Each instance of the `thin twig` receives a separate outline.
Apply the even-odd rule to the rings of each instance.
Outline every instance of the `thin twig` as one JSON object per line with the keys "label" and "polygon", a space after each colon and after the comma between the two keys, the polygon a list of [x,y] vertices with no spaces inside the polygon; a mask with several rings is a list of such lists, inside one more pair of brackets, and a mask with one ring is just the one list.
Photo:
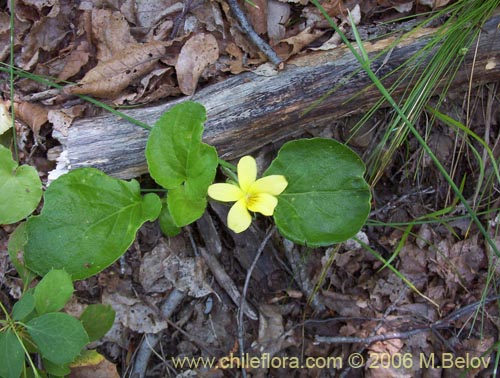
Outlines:
{"label": "thin twig", "polygon": [[[246,301],[245,300],[251,276],[253,271],[257,264],[258,260],[269,240],[276,230],[276,226],[273,226],[266,235],[261,243],[252,263],[248,269],[243,288],[242,293],[240,300],[238,315],[238,340],[240,356],[243,362],[244,354],[244,332],[243,317],[245,305]],[[246,371],[243,363],[241,368],[242,378],[246,378]]]}
{"label": "thin twig", "polygon": [[283,239],[283,247],[287,259],[293,272],[291,276],[293,277],[303,293],[309,298],[308,304],[318,313],[324,312],[326,306],[319,300],[319,296],[314,285],[309,278],[307,271],[307,264],[304,263],[303,258],[300,254],[295,244],[287,239]]}
{"label": "thin twig", "polygon": [[[403,290],[401,292],[398,298],[385,310],[381,320],[385,321],[386,319],[394,309],[398,306],[400,301],[406,294],[408,290],[408,286],[405,286]],[[347,377],[353,367],[349,366],[341,373],[339,378],[343,378]],[[375,336],[379,329],[382,327],[383,323],[379,322],[376,326],[371,333],[371,337]],[[357,350],[357,353],[360,354],[364,352],[367,346],[363,346]]]}
{"label": "thin twig", "polygon": [[224,289],[236,306],[240,306],[239,309],[252,320],[257,320],[258,318],[257,313],[250,304],[245,301],[244,302],[243,306],[241,306],[242,296],[233,280],[227,273],[217,258],[209,253],[203,248],[200,247],[199,250],[202,257],[206,263],[218,284]]}
{"label": "thin twig", "polygon": [[405,339],[422,332],[434,332],[439,329],[448,328],[452,322],[473,311],[479,306],[487,304],[495,300],[500,299],[500,296],[494,296],[485,299],[484,301],[478,301],[456,310],[444,318],[435,322],[428,326],[424,327],[420,327],[412,330],[401,332],[391,332],[379,335],[376,335],[368,337],[330,337],[316,336],[314,341],[331,344],[352,343],[360,343],[368,345],[379,341],[383,341],[391,339]]}
{"label": "thin twig", "polygon": [[237,0],[228,0],[228,3],[234,16],[236,17],[243,31],[247,34],[250,39],[268,58],[272,64],[278,67],[278,69],[282,69],[284,64],[282,60],[272,48],[269,44],[264,41],[255,31],[247,19],[244,13],[238,4]]}
{"label": "thin twig", "polygon": [[184,19],[189,11],[191,7],[192,3],[193,0],[186,0],[182,12],[175,18],[173,27],[171,32],[169,36],[169,40],[172,40],[176,38],[178,34],[181,24]]}
{"label": "thin twig", "polygon": [[[145,334],[142,342],[137,352],[134,365],[131,374],[131,378],[144,378],[146,373],[148,363],[152,353],[153,352],[161,337],[161,332],[155,334],[151,333]],[[185,297],[185,293],[179,290],[174,288],[166,300],[161,307],[161,313],[165,318],[169,318]]]}

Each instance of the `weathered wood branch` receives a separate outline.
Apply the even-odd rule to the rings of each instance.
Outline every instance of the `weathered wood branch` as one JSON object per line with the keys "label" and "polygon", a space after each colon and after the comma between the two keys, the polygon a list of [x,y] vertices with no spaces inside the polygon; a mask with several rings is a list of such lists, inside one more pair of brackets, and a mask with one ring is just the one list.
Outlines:
{"label": "weathered wood branch", "polygon": [[[345,46],[331,51],[321,52],[309,52],[288,62],[285,70],[274,76],[259,76],[253,73],[244,73],[200,90],[190,98],[203,104],[207,110],[208,121],[205,126],[204,141],[215,146],[222,157],[228,159],[234,158],[250,152],[268,143],[299,134],[306,128],[315,125],[320,126],[339,118],[364,111],[380,99],[380,95],[365,73],[359,69],[360,65]],[[66,136],[54,133],[63,145],[64,152],[60,159],[64,169],[93,166],[117,177],[130,178],[147,172],[144,150],[148,132],[109,113],[100,117],[78,120],[70,127]],[[500,37],[497,33],[500,16],[496,16],[485,25],[476,45],[467,52],[465,60],[453,81],[453,86],[466,88],[471,82],[475,85],[500,80]],[[401,41],[387,53],[387,47],[394,43],[395,37],[365,44],[373,60],[372,67],[381,78],[405,62],[424,46],[434,34],[434,29],[425,29]],[[167,110],[173,105],[188,99],[183,98],[162,105],[126,111],[129,116],[151,125]],[[417,76],[412,74],[398,84],[392,95],[398,99],[412,84],[409,80]],[[432,57],[430,53],[409,69],[416,74],[424,69]],[[398,75],[394,74],[382,79],[387,88],[396,83]],[[305,114],[304,109],[311,109]]]}

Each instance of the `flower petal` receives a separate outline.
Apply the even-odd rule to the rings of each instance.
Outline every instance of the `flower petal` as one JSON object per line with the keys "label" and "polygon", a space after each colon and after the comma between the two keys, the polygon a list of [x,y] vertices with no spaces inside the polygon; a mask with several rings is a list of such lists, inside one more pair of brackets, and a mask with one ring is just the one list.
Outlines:
{"label": "flower petal", "polygon": [[218,184],[213,184],[208,187],[208,195],[212,198],[219,201],[228,202],[237,201],[242,198],[244,194],[238,186],[233,184],[223,183],[216,183]]}
{"label": "flower petal", "polygon": [[246,207],[246,199],[242,198],[233,205],[229,211],[227,220],[228,222],[228,227],[236,233],[239,233],[244,231],[250,226],[252,218]]}
{"label": "flower petal", "polygon": [[241,158],[238,163],[237,167],[238,179],[240,188],[243,192],[247,193],[250,186],[255,182],[257,173],[257,167],[255,159],[248,155]]}
{"label": "flower petal", "polygon": [[288,183],[285,177],[281,175],[272,175],[266,176],[261,178],[254,182],[249,191],[250,194],[264,193],[268,193],[276,196],[280,194],[284,191],[288,184]]}
{"label": "flower petal", "polygon": [[277,198],[270,194],[266,193],[259,193],[252,196],[249,200],[247,205],[249,210],[254,212],[258,212],[266,216],[270,216],[273,215],[274,210],[278,202]]}

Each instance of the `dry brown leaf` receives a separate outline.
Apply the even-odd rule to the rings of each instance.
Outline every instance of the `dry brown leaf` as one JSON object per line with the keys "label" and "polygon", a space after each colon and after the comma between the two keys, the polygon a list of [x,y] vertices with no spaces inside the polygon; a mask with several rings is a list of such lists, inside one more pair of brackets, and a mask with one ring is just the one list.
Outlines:
{"label": "dry brown leaf", "polygon": [[392,8],[401,13],[405,13],[410,11],[412,9],[414,1],[412,0],[377,0],[378,5],[385,8]]}
{"label": "dry brown leaf", "polygon": [[219,50],[217,42],[215,38],[212,34],[205,34],[196,34],[187,41],[182,48],[175,66],[180,90],[187,95],[192,95],[196,88],[199,78],[204,70],[207,66],[216,62],[219,57]]}
{"label": "dry brown leaf", "polygon": [[0,46],[4,46],[0,48],[0,61],[4,61],[7,57],[10,51],[10,16],[4,12],[0,12]]}
{"label": "dry brown leaf", "polygon": [[[141,263],[139,273],[139,281],[146,293],[159,292],[164,292],[172,287],[171,283],[164,277],[164,270],[162,263],[172,252],[172,251],[167,242],[160,242],[152,251],[144,256]],[[179,238],[172,238],[173,243],[177,244]]]}
{"label": "dry brown leaf", "polygon": [[[470,362],[473,359],[482,363],[478,364],[471,364],[467,367],[470,368],[467,377],[477,377],[479,372],[484,369],[489,365],[492,366],[493,362],[492,363],[493,358],[491,354],[487,353],[493,346],[496,341],[494,337],[489,335],[483,337],[480,339],[476,338],[472,338],[463,340],[461,347],[462,350],[458,351],[458,355],[463,358],[468,358]],[[461,370],[456,372],[460,374]]]}
{"label": "dry brown leaf", "polygon": [[120,12],[107,9],[93,9],[91,18],[92,26],[92,34],[98,49],[97,57],[99,61],[108,61],[121,52],[129,46],[137,43],[130,33],[130,28],[128,23]]}
{"label": "dry brown leaf", "polygon": [[290,4],[281,2],[277,0],[268,0],[267,28],[268,36],[272,44],[273,44],[285,37],[286,30],[285,25],[289,18],[291,12],[290,8]]}
{"label": "dry brown leaf", "polygon": [[46,51],[53,51],[66,36],[70,31],[69,26],[69,20],[61,13],[55,18],[44,17],[35,22],[24,42],[24,45],[22,53],[22,59],[25,63],[24,68],[28,68],[33,65],[36,61],[39,49]]}
{"label": "dry brown leaf", "polygon": [[424,276],[428,274],[427,264],[428,262],[429,256],[426,250],[422,249],[415,245],[409,243],[404,245],[399,254],[400,261],[400,265],[399,270],[404,274],[410,277],[420,277]]}
{"label": "dry brown leaf", "polygon": [[169,283],[179,290],[188,293],[188,295],[198,298],[211,294],[213,291],[206,280],[206,269],[202,262],[202,259],[196,259],[188,257],[180,257],[174,254],[171,254],[161,263],[163,268],[164,276]]}
{"label": "dry brown leaf", "polygon": [[261,304],[259,307],[259,322],[258,341],[251,346],[255,350],[264,351],[271,356],[274,356],[291,345],[295,345],[296,341],[292,340],[293,336],[293,331],[285,332],[284,323],[284,319],[279,305]]}
{"label": "dry brown leaf", "polygon": [[257,34],[263,34],[267,32],[267,0],[252,0],[252,4],[245,2],[244,6],[245,6],[246,13],[254,29]]}
{"label": "dry brown leaf", "polygon": [[420,4],[429,6],[433,9],[435,9],[446,5],[451,1],[449,0],[419,0],[419,2]]}
{"label": "dry brown leaf", "polygon": [[39,135],[40,127],[48,121],[48,111],[46,108],[39,105],[27,102],[15,102],[14,105],[14,109],[17,116],[31,128],[35,137]]}
{"label": "dry brown leaf", "polygon": [[[403,355],[402,349],[404,345],[403,341],[400,339],[389,339],[391,340],[376,342],[368,347],[369,352],[368,353],[369,357],[367,360],[365,371],[366,372],[365,377],[376,378],[412,378],[411,372],[406,370],[403,364],[392,364],[395,366],[391,366],[391,356],[396,356],[393,358],[397,358]],[[379,334],[383,334],[389,331],[382,327],[377,333]],[[377,366],[376,369],[368,368],[371,366]]]}
{"label": "dry brown leaf", "polygon": [[222,15],[222,11],[219,4],[216,2],[209,1],[211,2],[204,2],[199,6],[190,8],[190,13],[196,17],[200,23],[202,23],[207,31],[212,32],[218,31],[222,34],[224,39],[225,29],[225,22]]}
{"label": "dry brown leaf", "polygon": [[99,64],[87,73],[78,85],[66,88],[64,92],[72,94],[86,94],[104,98],[114,98],[133,81],[146,74],[153,69],[158,59],[165,54],[166,48],[166,43],[162,42],[150,42],[145,44],[140,44],[131,46],[127,49],[122,51],[110,60]]}
{"label": "dry brown leaf", "polygon": [[120,11],[125,18],[132,24],[137,25],[137,15],[136,8],[138,5],[135,0],[125,0],[121,6],[120,7]]}
{"label": "dry brown leaf", "polygon": [[136,15],[137,21],[139,26],[143,28],[147,28],[151,27],[155,25],[163,18],[167,15],[176,12],[182,11],[183,6],[182,2],[175,0],[157,0],[153,1],[136,1]]}
{"label": "dry brown leaf", "polygon": [[152,102],[164,98],[178,96],[182,94],[177,85],[177,82],[173,76],[174,71],[172,67],[162,68],[154,70],[149,74],[142,78],[140,82],[142,87],[138,92],[134,98],[128,101],[130,104],[139,103],[143,104]]}
{"label": "dry brown leaf", "polygon": [[486,260],[485,251],[479,246],[476,235],[468,239],[452,244],[447,240],[443,240],[437,244],[438,251],[436,258],[435,264],[429,265],[429,269],[436,272],[444,279],[449,290],[454,293],[457,284],[465,285],[468,289],[477,276],[479,271],[486,268]]}
{"label": "dry brown leaf", "polygon": [[0,135],[1,135],[12,128],[12,121],[10,113],[8,109],[9,108],[5,102],[0,99]]}
{"label": "dry brown leaf", "polygon": [[140,80],[140,85],[141,83],[142,90],[138,92],[138,97],[142,97],[146,91],[150,88],[154,87],[165,75],[174,70],[170,67],[164,67],[162,68],[156,69],[151,72],[145,76]]}
{"label": "dry brown leaf", "polygon": [[324,296],[324,303],[329,309],[334,311],[341,316],[347,316],[358,317],[362,316],[361,312],[361,308],[358,303],[361,303],[359,296],[357,299],[354,295],[338,293],[330,290],[323,290],[322,293]]}
{"label": "dry brown leaf", "polygon": [[32,7],[36,8],[38,12],[42,12],[43,8],[47,8],[60,5],[59,4],[59,0],[23,0],[24,5],[29,6],[27,7]]}
{"label": "dry brown leaf", "polygon": [[134,331],[142,333],[156,333],[168,328],[168,323],[148,304],[143,303],[141,299],[139,299],[134,296],[119,292],[111,293],[104,291],[102,297],[102,303],[111,305],[116,313],[115,322],[119,322],[126,327]]}
{"label": "dry brown leaf", "polygon": [[178,87],[170,83],[160,83],[157,88],[143,97],[138,98],[134,99],[131,103],[138,103],[145,104],[170,97],[176,97],[182,95]]}
{"label": "dry brown leaf", "polygon": [[271,345],[274,343],[276,343],[279,338],[284,332],[283,316],[280,311],[279,307],[276,305],[261,304],[259,307],[259,330],[258,341],[260,345]]}
{"label": "dry brown leaf", "polygon": [[231,42],[226,45],[225,51],[232,57],[229,61],[228,63],[229,67],[229,71],[234,74],[238,74],[246,70],[243,66],[243,53],[239,47],[235,44],[235,43]]}
{"label": "dry brown leaf", "polygon": [[94,350],[84,352],[84,356],[79,358],[78,361],[70,365],[71,371],[69,378],[120,378],[116,366],[116,365],[107,360],[95,350]]}
{"label": "dry brown leaf", "polygon": [[319,30],[315,29],[313,31],[311,27],[308,27],[295,36],[285,39],[280,42],[286,43],[292,46],[292,50],[289,52],[289,56],[295,55],[308,45],[324,34],[324,31]]}
{"label": "dry brown leaf", "polygon": [[7,13],[3,12],[0,12],[0,34],[7,32],[10,30],[10,17]]}
{"label": "dry brown leaf", "polygon": [[326,11],[330,17],[335,17],[341,14],[346,14],[346,10],[347,10],[343,3],[343,0],[321,0],[320,3]]}
{"label": "dry brown leaf", "polygon": [[79,44],[77,48],[74,50],[66,57],[64,66],[60,73],[57,75],[58,80],[66,80],[77,74],[84,65],[88,63],[89,57],[89,51],[87,42],[83,40],[83,42]]}
{"label": "dry brown leaf", "polygon": [[[9,56],[10,52],[10,16],[4,12],[0,12],[0,61],[4,61]],[[27,31],[31,27],[31,23],[26,21],[21,21],[20,19],[16,18],[15,23],[14,46],[24,46],[24,37]],[[16,10],[16,15],[17,17],[17,8]]]}
{"label": "dry brown leaf", "polygon": [[52,125],[53,129],[62,134],[62,136],[67,136],[68,132],[68,129],[71,125],[74,119],[75,118],[83,114],[85,110],[85,105],[77,105],[69,108],[57,109],[52,109],[48,111],[48,120]]}

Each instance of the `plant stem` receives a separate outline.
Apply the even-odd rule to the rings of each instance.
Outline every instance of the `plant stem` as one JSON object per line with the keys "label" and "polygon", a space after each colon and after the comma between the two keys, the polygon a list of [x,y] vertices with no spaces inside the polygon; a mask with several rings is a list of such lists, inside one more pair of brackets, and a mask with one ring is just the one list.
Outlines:
{"label": "plant stem", "polygon": [[238,20],[242,29],[248,36],[253,43],[267,56],[271,63],[281,69],[284,64],[282,60],[276,53],[269,44],[268,44],[263,40],[260,37],[255,31],[250,24],[241,8],[236,0],[227,0],[233,14]]}
{"label": "plant stem", "polygon": [[236,182],[238,182],[238,178],[236,173],[237,171],[237,167],[232,164],[231,164],[220,158],[218,158],[218,162],[222,169],[223,173],[227,175],[230,179]]}
{"label": "plant stem", "polygon": [[10,62],[9,77],[11,110],[12,130],[14,150],[14,158],[19,164],[19,158],[17,142],[17,134],[15,126],[14,96],[14,40],[15,34],[14,25],[15,17],[14,19],[15,0],[10,0]]}

